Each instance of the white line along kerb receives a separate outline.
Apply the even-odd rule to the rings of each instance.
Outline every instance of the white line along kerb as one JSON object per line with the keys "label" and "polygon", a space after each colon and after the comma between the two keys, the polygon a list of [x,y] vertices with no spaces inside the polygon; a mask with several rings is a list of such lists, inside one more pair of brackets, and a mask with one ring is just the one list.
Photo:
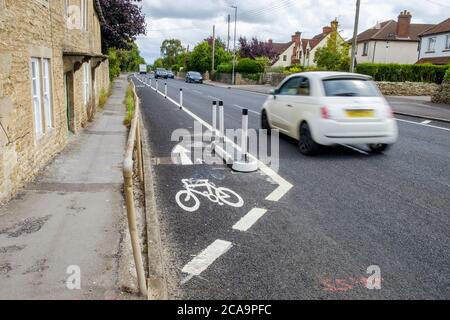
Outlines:
{"label": "white line along kerb", "polygon": [[222,255],[226,253],[232,246],[231,242],[221,240],[217,240],[214,242],[198,255],[183,268],[181,272],[194,276],[198,276],[204,271],[216,260]]}

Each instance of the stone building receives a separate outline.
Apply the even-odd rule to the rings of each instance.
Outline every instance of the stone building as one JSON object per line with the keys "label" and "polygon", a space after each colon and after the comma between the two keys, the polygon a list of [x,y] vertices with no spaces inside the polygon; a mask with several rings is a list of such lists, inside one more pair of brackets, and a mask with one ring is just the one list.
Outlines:
{"label": "stone building", "polygon": [[28,182],[59,152],[66,146],[69,136],[76,133],[92,119],[97,108],[100,94],[109,90],[109,67],[107,57],[101,54],[101,34],[100,27],[104,20],[101,8],[98,0],[0,0],[0,203],[6,201]]}

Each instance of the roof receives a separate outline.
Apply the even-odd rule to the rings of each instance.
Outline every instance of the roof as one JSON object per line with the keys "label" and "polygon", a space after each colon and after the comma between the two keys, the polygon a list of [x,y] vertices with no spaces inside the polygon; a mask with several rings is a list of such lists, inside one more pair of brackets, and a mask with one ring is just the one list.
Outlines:
{"label": "roof", "polygon": [[420,40],[418,35],[436,25],[430,24],[416,24],[412,23],[410,26],[410,36],[407,38],[398,38],[396,34],[397,32],[397,26],[398,22],[393,20],[389,20],[383,22],[379,24],[378,28],[376,26],[363,32],[359,34],[357,39],[358,43],[372,40],[393,41],[410,41],[419,42]]}
{"label": "roof", "polygon": [[423,32],[419,35],[420,37],[430,35],[438,34],[443,33],[450,32],[450,18],[449,18],[444,21],[440,23],[429,28]]}
{"label": "roof", "polygon": [[416,62],[416,64],[421,64],[430,63],[438,65],[443,65],[450,64],[450,57],[436,57],[432,58],[423,58]]}
{"label": "roof", "polygon": [[302,46],[303,52],[306,52],[308,43],[309,43],[311,49],[315,48],[323,39],[327,37],[329,33],[322,33],[315,36],[311,39],[302,38]]}
{"label": "roof", "polygon": [[94,0],[94,7],[97,13],[101,24],[107,23],[104,17],[100,2],[100,0]]}
{"label": "roof", "polygon": [[289,42],[287,43],[274,43],[272,44],[275,51],[277,55],[280,55],[286,51],[293,43],[294,42]]}

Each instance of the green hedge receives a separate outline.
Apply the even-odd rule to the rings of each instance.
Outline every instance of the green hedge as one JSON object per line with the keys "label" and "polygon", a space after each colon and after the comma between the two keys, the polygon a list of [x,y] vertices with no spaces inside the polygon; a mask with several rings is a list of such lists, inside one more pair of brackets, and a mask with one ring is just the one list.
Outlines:
{"label": "green hedge", "polygon": [[252,59],[248,58],[244,58],[239,61],[237,65],[237,72],[241,73],[252,74],[260,73],[264,71],[264,69],[261,64]]}
{"label": "green hedge", "polygon": [[446,72],[445,77],[444,75],[444,80],[450,80],[450,67],[449,67]]}
{"label": "green hedge", "polygon": [[233,67],[231,63],[222,63],[224,64],[220,64],[217,68],[217,72],[220,73],[224,73],[231,74],[232,72],[232,67]]}
{"label": "green hedge", "polygon": [[416,82],[442,83],[446,72],[449,67],[449,65],[444,66],[428,64],[417,64],[413,65],[395,64],[373,64],[365,63],[357,65],[356,70],[357,73],[364,74],[372,76],[375,81],[406,82],[404,81]]}

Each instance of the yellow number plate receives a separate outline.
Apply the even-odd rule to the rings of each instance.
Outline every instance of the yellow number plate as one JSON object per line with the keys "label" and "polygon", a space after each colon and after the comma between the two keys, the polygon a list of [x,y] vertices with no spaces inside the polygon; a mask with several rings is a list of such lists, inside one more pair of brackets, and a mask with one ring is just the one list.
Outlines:
{"label": "yellow number plate", "polygon": [[349,118],[373,118],[375,115],[374,110],[347,110],[346,113]]}

